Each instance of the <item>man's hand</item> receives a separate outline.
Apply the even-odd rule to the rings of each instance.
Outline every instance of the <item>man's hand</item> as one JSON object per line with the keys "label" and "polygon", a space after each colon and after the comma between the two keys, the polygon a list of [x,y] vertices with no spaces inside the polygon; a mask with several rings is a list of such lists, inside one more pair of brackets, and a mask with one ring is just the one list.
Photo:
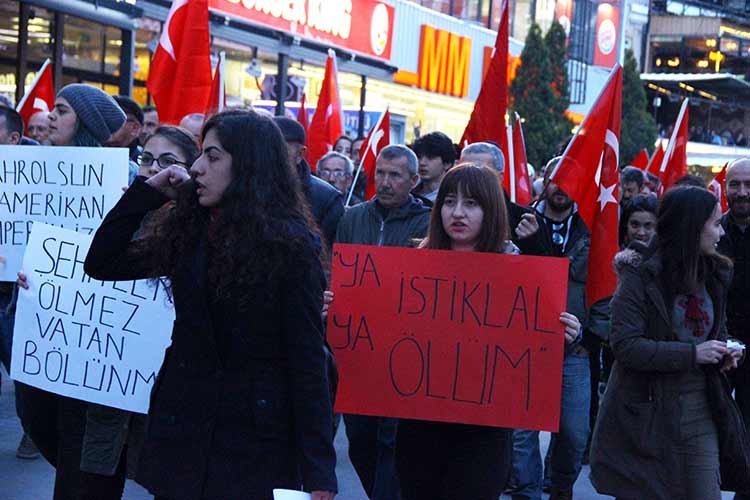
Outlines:
{"label": "man's hand", "polygon": [[523,239],[529,238],[537,233],[539,229],[539,225],[535,215],[530,213],[522,214],[522,219],[518,225],[515,229],[518,238]]}

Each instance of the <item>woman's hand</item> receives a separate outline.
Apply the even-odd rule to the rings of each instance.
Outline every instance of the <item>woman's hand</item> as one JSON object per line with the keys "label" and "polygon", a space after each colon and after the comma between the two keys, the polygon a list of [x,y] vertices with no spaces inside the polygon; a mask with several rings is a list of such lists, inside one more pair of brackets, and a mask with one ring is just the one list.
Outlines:
{"label": "woman's hand", "polygon": [[[696,348],[696,364],[718,364],[729,351],[727,350],[725,342],[714,340],[710,340],[697,345]],[[736,365],[736,360],[734,364]]]}
{"label": "woman's hand", "polygon": [[333,300],[334,295],[332,291],[328,290],[327,289],[324,293],[323,299],[324,301],[322,311],[322,316],[325,321],[327,318],[328,313],[329,305]]}
{"label": "woman's hand", "polygon": [[146,180],[146,183],[153,187],[172,200],[176,199],[178,195],[177,188],[185,182],[191,179],[187,169],[177,165],[172,165]]}
{"label": "woman's hand", "polygon": [[728,350],[726,355],[724,355],[721,368],[720,369],[721,372],[726,372],[737,368],[743,354],[743,350]]}
{"label": "woman's hand", "polygon": [[17,279],[16,284],[21,288],[28,290],[29,288],[27,277],[23,271],[19,271],[17,274]]}
{"label": "woman's hand", "polygon": [[560,315],[559,321],[565,325],[565,340],[566,344],[570,344],[574,342],[579,336],[581,327],[580,322],[576,316],[567,312],[562,312]]}
{"label": "woman's hand", "polygon": [[311,496],[312,500],[333,500],[336,494],[332,492],[328,491],[323,491],[317,490],[319,491],[315,491],[311,492]]}

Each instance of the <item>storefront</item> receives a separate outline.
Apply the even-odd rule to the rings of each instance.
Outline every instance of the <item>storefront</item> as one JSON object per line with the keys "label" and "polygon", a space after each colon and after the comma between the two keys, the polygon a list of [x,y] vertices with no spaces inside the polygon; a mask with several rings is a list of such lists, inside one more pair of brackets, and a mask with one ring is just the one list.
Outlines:
{"label": "storefront", "polygon": [[[134,5],[134,1],[97,0],[96,4],[81,0],[40,0],[26,1],[0,0],[0,93],[15,101],[23,95],[25,86],[33,80],[35,73],[47,58],[52,60],[57,87],[74,82],[91,83],[102,87],[112,94],[130,94],[133,89],[134,77],[145,77],[133,73],[136,35],[136,19],[141,16],[141,11]],[[146,82],[141,80],[134,82],[142,87]]]}

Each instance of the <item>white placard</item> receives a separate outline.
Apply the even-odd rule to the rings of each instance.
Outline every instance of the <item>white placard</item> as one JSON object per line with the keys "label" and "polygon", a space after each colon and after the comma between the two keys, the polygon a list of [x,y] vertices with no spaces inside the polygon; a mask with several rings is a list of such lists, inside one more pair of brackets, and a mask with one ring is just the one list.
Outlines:
{"label": "white placard", "polygon": [[311,494],[304,492],[295,490],[279,489],[273,489],[274,500],[311,500]]}
{"label": "white placard", "polygon": [[13,341],[11,376],[15,380],[61,395],[140,413],[148,412],[150,391],[163,360],[165,349],[170,343],[174,312],[162,282],[155,284],[149,280],[110,282],[97,281],[84,274],[83,267],[93,236],[36,222],[33,227],[23,261],[28,279],[29,290],[19,289]]}
{"label": "white placard", "polygon": [[92,235],[106,215],[122,195],[122,187],[127,186],[129,165],[128,150],[124,148],[98,148],[31,146],[0,146],[0,256],[5,257],[5,263],[0,265],[0,281],[14,281],[20,268],[33,221],[39,221]]}

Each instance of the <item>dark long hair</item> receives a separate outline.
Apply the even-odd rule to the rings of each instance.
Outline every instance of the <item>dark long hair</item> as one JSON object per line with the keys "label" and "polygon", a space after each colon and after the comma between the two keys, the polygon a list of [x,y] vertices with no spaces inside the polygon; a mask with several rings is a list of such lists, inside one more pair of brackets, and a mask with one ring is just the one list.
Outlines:
{"label": "dark long hair", "polygon": [[697,292],[705,285],[712,289],[717,270],[731,266],[731,261],[717,253],[709,255],[702,254],[700,250],[701,234],[705,224],[713,213],[717,205],[717,199],[713,194],[705,189],[690,186],[674,188],[667,191],[660,203],[657,216],[657,239],[662,265],[661,281],[669,300],[673,301],[677,295]]}
{"label": "dark long hair", "polygon": [[77,127],[72,142],[72,146],[83,147],[102,147],[103,145],[83,123],[80,119],[77,118]]}
{"label": "dark long hair", "polygon": [[251,293],[262,293],[267,298],[274,293],[276,285],[283,274],[306,269],[319,258],[319,245],[314,223],[302,199],[300,183],[288,160],[286,145],[280,131],[272,119],[251,111],[231,110],[212,116],[203,128],[202,139],[211,129],[217,134],[220,144],[232,157],[232,181],[225,191],[217,211],[199,206],[194,183],[185,183],[167,216],[157,222],[142,243],[161,250],[153,253],[155,269],[165,270],[170,281],[181,269],[192,272],[182,267],[190,264],[182,256],[189,255],[207,233],[210,257],[208,273],[212,293],[221,298],[235,297],[241,307]]}
{"label": "dark long hair", "polygon": [[641,212],[648,212],[655,215],[656,217],[658,201],[656,197],[652,195],[636,195],[625,204],[620,215],[619,228],[619,244],[622,246],[626,244],[628,226],[630,218],[634,213]]}
{"label": "dark long hair", "polygon": [[483,220],[477,244],[475,250],[479,252],[500,252],[504,249],[510,233],[507,211],[504,197],[499,177],[495,170],[472,163],[464,163],[449,170],[441,182],[431,215],[428,235],[420,246],[424,248],[435,249],[451,249],[451,240],[443,225],[441,211],[447,195],[455,195],[460,191],[464,196],[475,199],[483,211]]}

